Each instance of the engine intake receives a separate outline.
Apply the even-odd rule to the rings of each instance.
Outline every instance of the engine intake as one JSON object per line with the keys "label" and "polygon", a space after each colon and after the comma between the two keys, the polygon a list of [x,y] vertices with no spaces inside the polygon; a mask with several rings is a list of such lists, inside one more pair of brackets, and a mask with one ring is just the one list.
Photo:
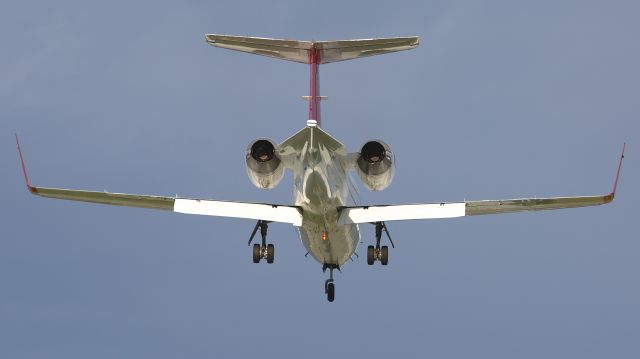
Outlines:
{"label": "engine intake", "polygon": [[364,185],[371,190],[377,191],[385,189],[391,184],[395,171],[394,157],[388,145],[381,141],[376,140],[369,141],[362,146],[357,161],[357,171],[360,178]]}
{"label": "engine intake", "polygon": [[282,180],[284,173],[284,168],[277,152],[277,147],[270,139],[259,139],[252,142],[247,149],[246,160],[247,170],[248,176],[253,184],[257,187],[263,189],[272,189]]}
{"label": "engine intake", "polygon": [[251,157],[255,160],[259,162],[267,162],[273,159],[275,155],[275,145],[268,140],[263,139],[255,141],[252,146],[251,144],[250,151]]}

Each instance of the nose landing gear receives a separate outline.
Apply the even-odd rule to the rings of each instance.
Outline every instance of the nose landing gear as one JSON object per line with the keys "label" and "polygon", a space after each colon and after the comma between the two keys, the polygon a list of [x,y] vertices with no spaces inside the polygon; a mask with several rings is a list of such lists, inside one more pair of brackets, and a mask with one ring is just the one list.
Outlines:
{"label": "nose landing gear", "polygon": [[268,225],[269,221],[259,220],[254,228],[249,240],[248,245],[250,245],[259,228],[262,240],[262,244],[254,244],[253,249],[253,263],[259,263],[262,258],[266,259],[269,264],[273,263],[274,259],[274,251],[275,249],[273,244],[266,244],[266,240]]}
{"label": "nose landing gear", "polygon": [[336,269],[340,270],[339,266],[332,264],[324,264],[323,267],[323,272],[327,270],[328,268],[330,272],[329,275],[329,279],[326,279],[324,289],[325,287],[325,294],[327,295],[327,299],[329,302],[333,302],[335,298],[335,286],[333,278],[333,270]]}

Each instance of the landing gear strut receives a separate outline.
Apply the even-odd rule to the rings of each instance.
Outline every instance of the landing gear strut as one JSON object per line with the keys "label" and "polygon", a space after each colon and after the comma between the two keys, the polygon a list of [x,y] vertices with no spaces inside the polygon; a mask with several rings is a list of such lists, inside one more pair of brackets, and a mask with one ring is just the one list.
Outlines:
{"label": "landing gear strut", "polygon": [[393,248],[395,248],[394,242],[392,240],[386,226],[383,222],[375,222],[376,229],[375,231],[376,239],[376,243],[375,247],[371,245],[367,247],[367,264],[372,266],[377,259],[383,265],[388,265],[388,246],[380,246],[381,239],[383,229],[387,236]]}
{"label": "landing gear strut", "polygon": [[274,244],[266,244],[266,240],[268,225],[269,221],[259,220],[254,228],[249,240],[248,245],[250,245],[254,238],[259,228],[262,240],[262,244],[254,244],[253,249],[253,263],[259,263],[262,258],[266,259],[269,264],[273,263],[274,259]]}
{"label": "landing gear strut", "polygon": [[327,300],[330,302],[333,302],[335,298],[335,287],[333,277],[333,270],[336,269],[340,270],[340,268],[336,265],[323,264],[323,271],[326,271],[326,269],[329,269],[329,277],[330,278],[325,281],[325,292],[327,296]]}

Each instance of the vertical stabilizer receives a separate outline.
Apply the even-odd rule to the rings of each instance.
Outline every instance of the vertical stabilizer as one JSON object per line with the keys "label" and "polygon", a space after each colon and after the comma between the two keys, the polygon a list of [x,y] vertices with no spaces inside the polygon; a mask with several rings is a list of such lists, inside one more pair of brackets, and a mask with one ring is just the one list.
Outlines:
{"label": "vertical stabilizer", "polygon": [[307,124],[310,126],[321,126],[320,109],[321,98],[320,97],[319,68],[320,60],[321,62],[320,52],[313,46],[309,52],[310,76],[310,84],[309,107],[309,116]]}

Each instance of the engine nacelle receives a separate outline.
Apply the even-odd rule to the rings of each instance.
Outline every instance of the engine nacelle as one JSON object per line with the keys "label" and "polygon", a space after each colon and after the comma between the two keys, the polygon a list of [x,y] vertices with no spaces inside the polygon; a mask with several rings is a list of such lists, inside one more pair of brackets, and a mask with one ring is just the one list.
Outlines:
{"label": "engine nacelle", "polygon": [[387,144],[378,140],[366,142],[362,147],[357,160],[357,171],[360,178],[363,183],[368,189],[376,191],[382,190],[390,185],[395,173],[395,166],[393,154]]}
{"label": "engine nacelle", "polygon": [[248,147],[246,157],[246,161],[248,177],[255,186],[262,189],[272,189],[282,180],[284,173],[284,167],[281,160],[278,155],[277,147],[270,139],[259,139],[252,142]]}

